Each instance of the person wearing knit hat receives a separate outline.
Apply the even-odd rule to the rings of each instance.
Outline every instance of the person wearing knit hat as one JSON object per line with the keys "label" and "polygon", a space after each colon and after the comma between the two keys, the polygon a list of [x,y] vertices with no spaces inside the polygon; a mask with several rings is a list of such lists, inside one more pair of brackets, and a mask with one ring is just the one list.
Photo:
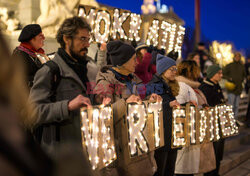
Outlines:
{"label": "person wearing knit hat", "polygon": [[107,44],[107,52],[111,60],[112,65],[116,67],[117,66],[121,66],[132,58],[135,54],[135,49],[130,45],[123,42],[119,40],[115,40],[117,41],[112,41]]}
{"label": "person wearing knit hat", "polygon": [[44,42],[45,38],[41,28],[39,24],[29,24],[23,28],[18,39],[19,42],[21,42],[19,46],[14,49],[13,53],[13,57],[20,57],[25,67],[25,72],[27,84],[29,88],[31,88],[33,84],[33,82],[34,76],[38,69],[41,68],[42,64],[50,60],[45,54],[45,51],[41,48],[44,46]]}
{"label": "person wearing knit hat", "polygon": [[164,131],[164,136],[165,146],[159,149],[155,150],[155,158],[157,165],[157,171],[155,175],[174,175],[176,159],[177,155],[177,150],[171,148],[172,136],[172,108],[181,106],[177,101],[175,97],[179,94],[179,90],[180,88],[178,83],[175,79],[177,72],[176,62],[172,59],[168,57],[158,54],[156,58],[156,73],[148,84],[147,87],[147,93],[155,93],[161,96],[163,100],[162,102]]}
{"label": "person wearing knit hat", "polygon": [[208,67],[206,72],[208,80],[209,79],[211,79],[218,71],[222,70],[219,65],[212,65]]}
{"label": "person wearing knit hat", "polygon": [[170,68],[170,67],[175,66],[176,66],[176,62],[172,59],[168,57],[164,56],[160,54],[157,55],[156,66],[156,70],[159,75],[160,75]]}
{"label": "person wearing knit hat", "polygon": [[[107,51],[112,63],[112,66],[106,66],[101,68],[97,75],[96,80],[97,83],[94,90],[95,94],[95,100],[97,104],[105,104],[109,101],[112,105],[113,111],[115,137],[117,150],[117,164],[112,166],[104,171],[108,173],[107,175],[112,175],[111,172],[113,173],[118,172],[118,175],[128,175],[132,176],[145,175],[153,175],[157,167],[153,156],[153,152],[148,152],[150,153],[144,155],[140,155],[137,161],[124,162],[124,160],[129,161],[129,158],[125,158],[120,156],[126,156],[124,148],[124,139],[127,139],[124,130],[126,130],[126,126],[124,123],[123,118],[126,113],[126,103],[141,103],[142,99],[140,95],[140,90],[137,88],[142,85],[142,81],[134,74],[136,65],[137,64],[135,50],[132,46],[121,41],[117,40],[118,41],[112,41],[107,44]],[[155,94],[152,94],[149,99],[160,100],[161,98]]]}
{"label": "person wearing knit hat", "polygon": [[[208,67],[207,72],[207,78],[204,80],[203,81],[199,87],[199,88],[205,96],[207,100],[208,105],[212,107],[215,107],[216,105],[223,104],[226,102],[221,88],[219,84],[219,82],[222,78],[223,74],[222,73],[222,69],[217,65],[212,65]],[[224,144],[224,139],[221,138],[221,139],[215,142],[213,142],[214,152],[215,150],[216,164],[216,169],[204,174],[205,175],[219,175],[220,163],[223,158]]]}

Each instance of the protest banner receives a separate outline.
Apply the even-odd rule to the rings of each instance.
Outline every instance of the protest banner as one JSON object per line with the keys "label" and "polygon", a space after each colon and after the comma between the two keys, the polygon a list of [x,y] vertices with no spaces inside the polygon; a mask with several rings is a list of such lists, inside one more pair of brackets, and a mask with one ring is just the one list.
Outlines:
{"label": "protest banner", "polygon": [[222,137],[226,137],[231,136],[238,133],[238,128],[236,124],[236,121],[234,117],[232,105],[219,105],[217,106],[216,106],[218,113],[220,125],[221,133],[222,133]]}
{"label": "protest banner", "polygon": [[[188,103],[186,106],[182,106],[179,108],[173,108],[172,131],[172,148],[187,147],[191,145],[198,145],[203,143],[217,141],[217,140],[238,134],[238,128],[235,121],[231,105],[219,105],[215,107],[211,107],[200,109]],[[123,123],[122,133],[123,137],[119,136],[122,140],[123,153],[122,154],[126,163],[137,160],[139,156],[144,155],[165,145],[164,142],[164,130],[163,117],[162,102],[155,103],[144,101],[140,104],[130,103],[126,105],[127,109],[124,118],[120,123]],[[106,107],[102,106],[95,106],[91,109],[81,108],[81,120],[82,140],[84,151],[86,151],[93,169],[101,169],[105,167],[115,160],[118,156],[116,151],[114,134],[113,113],[111,105]]]}
{"label": "protest banner", "polygon": [[186,147],[192,145],[199,144],[216,141],[220,139],[238,134],[238,128],[235,121],[232,110],[232,106],[226,105],[225,104],[212,107],[205,108],[203,109],[199,109],[189,104],[185,106],[181,106],[180,108],[173,108],[172,133],[172,145],[171,143],[172,148]]}
{"label": "protest banner", "polygon": [[[130,41],[137,41],[145,42],[148,46],[152,45],[161,49],[166,49],[167,53],[173,50],[181,52],[181,48],[185,32],[185,28],[178,23],[176,23],[172,20],[151,18],[148,22],[148,17],[144,19],[140,14],[136,14],[126,10],[115,8],[111,10],[109,9],[91,7],[91,6],[80,5],[78,11],[77,15],[86,18],[92,29],[93,41],[99,43],[107,42],[111,39],[120,39]],[[145,26],[144,23],[150,24]]]}
{"label": "protest banner", "polygon": [[108,165],[113,161],[116,159],[116,154],[114,142],[114,138],[113,119],[112,110],[111,106],[104,107],[102,106],[96,106],[92,108],[94,109],[87,109],[85,108],[81,109],[81,123],[82,139],[83,147],[87,153],[91,164],[93,169],[97,169],[96,168],[100,169]]}
{"label": "protest banner", "polygon": [[127,104],[127,119],[128,135],[129,147],[130,157],[138,156],[144,154],[142,153],[147,153],[156,149],[157,148],[162,147],[164,144],[163,120],[162,107],[162,103],[149,103],[145,100],[141,105],[135,104]]}

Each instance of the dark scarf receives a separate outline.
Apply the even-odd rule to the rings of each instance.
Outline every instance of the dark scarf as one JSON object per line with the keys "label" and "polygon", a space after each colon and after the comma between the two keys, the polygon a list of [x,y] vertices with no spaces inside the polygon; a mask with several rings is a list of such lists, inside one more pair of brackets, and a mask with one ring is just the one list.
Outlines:
{"label": "dark scarf", "polygon": [[115,78],[122,83],[126,83],[124,84],[129,83],[131,83],[133,79],[133,75],[132,74],[126,75],[128,76],[124,75],[123,75],[114,70],[115,69],[109,68],[115,75]]}
{"label": "dark scarf", "polygon": [[71,58],[72,57],[68,55],[64,49],[60,48],[58,49],[58,53],[69,67],[76,73],[82,82],[86,87],[87,83],[88,82],[89,82],[87,75],[87,62],[89,61],[85,60],[78,60],[78,62],[76,62]]}
{"label": "dark scarf", "polygon": [[126,75],[121,74],[119,73],[115,70],[111,68],[108,68],[115,74],[115,78],[120,82],[126,84],[126,86],[130,92],[132,94],[136,92],[133,92],[133,82],[132,82],[134,77],[133,76],[132,74]]}

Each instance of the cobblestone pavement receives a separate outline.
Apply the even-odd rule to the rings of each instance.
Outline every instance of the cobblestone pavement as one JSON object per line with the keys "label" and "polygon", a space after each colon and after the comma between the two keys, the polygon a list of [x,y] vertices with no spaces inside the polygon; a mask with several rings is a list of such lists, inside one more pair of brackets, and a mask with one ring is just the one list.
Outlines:
{"label": "cobblestone pavement", "polygon": [[222,176],[250,176],[250,159],[248,159],[248,160],[244,162],[237,167],[225,174]]}
{"label": "cobblestone pavement", "polygon": [[[225,174],[221,175],[224,176],[250,176],[250,159],[248,159],[248,160],[244,162],[235,168]],[[197,174],[194,176],[203,176],[203,174]]]}

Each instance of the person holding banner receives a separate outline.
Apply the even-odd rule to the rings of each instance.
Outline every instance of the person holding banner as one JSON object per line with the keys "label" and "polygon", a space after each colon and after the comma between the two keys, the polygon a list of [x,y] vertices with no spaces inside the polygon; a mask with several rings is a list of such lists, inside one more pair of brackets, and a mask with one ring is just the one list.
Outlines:
{"label": "person holding banner", "polygon": [[[194,173],[198,173],[199,167],[200,150],[200,146],[194,145],[196,146],[183,147],[182,149],[178,150],[177,155],[175,170],[175,174],[179,176],[186,175],[190,175]],[[176,96],[177,101],[182,105],[185,105],[186,103],[190,103],[193,105],[197,106],[197,97],[193,89],[188,84],[187,85],[183,79],[178,81],[179,87],[180,85],[180,90],[178,96]],[[189,70],[186,69],[185,71],[190,74]],[[179,72],[178,68],[177,71]]]}
{"label": "person holding banner", "polygon": [[177,149],[171,149],[172,125],[172,108],[175,106],[180,106],[175,97],[179,94],[179,90],[180,88],[178,83],[175,79],[177,70],[176,63],[174,60],[168,57],[158,54],[156,62],[156,67],[157,73],[154,75],[152,80],[148,83],[147,88],[147,94],[155,93],[161,96],[163,100],[163,114],[165,146],[160,148],[155,151],[155,157],[157,164],[157,171],[154,176],[174,176],[176,158],[177,156]]}
{"label": "person holding banner", "polygon": [[[96,81],[95,94],[96,94],[95,99],[97,103],[102,104],[100,103],[107,104],[109,99],[112,104],[113,109],[115,140],[116,145],[117,159],[114,163],[107,167],[102,170],[103,175],[107,175],[134,176],[152,176],[156,170],[156,164],[153,156],[153,152],[136,157],[131,159],[128,154],[129,152],[128,148],[129,144],[125,141],[128,141],[128,135],[126,132],[126,125],[125,121],[126,109],[126,103],[141,103],[142,101],[138,94],[137,87],[142,81],[134,74],[136,65],[137,64],[136,57],[135,49],[130,45],[118,40],[112,41],[107,44],[107,51],[112,64],[111,66],[106,66],[102,68],[97,75]],[[150,98],[152,101],[152,99],[160,101],[162,99],[154,93]]]}
{"label": "person holding banner", "polygon": [[[200,145],[192,145],[188,147],[184,147],[182,150],[178,151],[176,168],[175,173],[180,173],[187,175],[191,175],[200,173],[204,173],[212,170],[216,167],[214,150],[212,142],[208,142],[210,143],[204,143]],[[191,87],[194,91],[197,98],[197,104],[198,108],[202,108],[208,106],[208,104],[205,95],[198,88],[201,84],[197,81],[200,75],[200,69],[196,62],[192,60],[185,60],[180,63],[179,63],[177,67],[178,69],[176,80],[179,82],[185,83]],[[180,158],[179,156],[180,156],[181,152],[183,154]],[[179,157],[179,161],[178,162],[178,157]],[[177,96],[177,100],[178,102],[178,98]]]}
{"label": "person holding banner", "polygon": [[[213,106],[213,107],[220,104],[225,103],[225,100],[223,95],[222,90],[219,84],[219,82],[222,78],[223,74],[222,73],[222,69],[217,65],[211,65],[213,66],[209,66],[206,72],[207,76],[206,80],[203,81],[199,87],[200,90],[202,91],[206,98],[209,106]],[[213,143],[216,159],[216,169],[211,171],[204,174],[206,176],[215,176],[219,175],[220,161],[221,161],[223,157],[224,147],[224,139],[221,138],[221,139]]]}
{"label": "person holding banner", "polygon": [[88,106],[90,107],[91,103],[86,92],[87,90],[86,86],[88,81],[87,74],[87,53],[89,45],[90,35],[91,28],[84,18],[80,17],[72,17],[64,20],[57,33],[56,39],[61,46],[56,53],[54,59],[46,63],[36,74],[34,80],[34,84],[31,90],[30,97],[31,101],[35,104],[38,116],[34,125],[42,128],[41,140],[40,143],[44,150],[53,158],[57,158],[59,149],[65,144],[72,143],[74,146],[74,150],[78,149],[82,152],[82,145],[80,123],[80,108]]}

